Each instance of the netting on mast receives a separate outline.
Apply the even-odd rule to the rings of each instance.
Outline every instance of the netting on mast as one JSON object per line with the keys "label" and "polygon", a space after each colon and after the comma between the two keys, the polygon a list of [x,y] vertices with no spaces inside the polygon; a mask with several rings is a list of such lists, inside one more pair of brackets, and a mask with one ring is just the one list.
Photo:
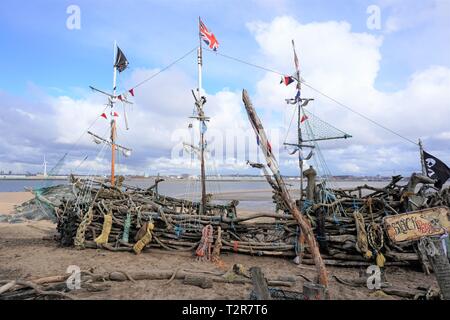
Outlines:
{"label": "netting on mast", "polygon": [[[332,190],[337,187],[334,183],[334,179],[319,145],[319,141],[342,139],[346,139],[352,136],[322,120],[318,117],[303,108],[303,118],[304,120],[302,126],[302,141],[311,144],[314,148],[314,155],[312,159],[320,180],[319,186],[320,200],[323,203],[332,203],[337,199]],[[333,215],[333,216],[338,224],[336,216],[340,216],[341,214],[345,214],[345,211],[340,203],[333,207],[328,208],[328,213]]]}
{"label": "netting on mast", "polygon": [[314,114],[304,108],[302,108],[304,115],[303,117],[304,121],[307,125],[308,130],[305,131],[302,136],[302,141],[306,143],[309,142],[328,140],[343,139],[351,138],[352,136],[339,129],[324,121]]}

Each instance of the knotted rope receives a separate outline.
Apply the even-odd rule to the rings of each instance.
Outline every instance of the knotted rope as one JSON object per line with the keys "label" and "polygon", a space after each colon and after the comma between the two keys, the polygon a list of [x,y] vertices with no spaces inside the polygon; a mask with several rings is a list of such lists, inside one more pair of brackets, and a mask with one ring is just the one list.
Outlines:
{"label": "knotted rope", "polygon": [[196,250],[197,260],[202,261],[204,260],[209,261],[211,260],[211,249],[213,241],[213,229],[212,225],[206,225],[202,230],[202,236],[198,249]]}
{"label": "knotted rope", "polygon": [[364,218],[362,214],[358,211],[353,212],[353,216],[355,220],[356,229],[357,233],[357,238],[356,247],[357,251],[363,254],[365,258],[369,259],[372,257],[372,253],[369,249],[367,233],[366,231]]}
{"label": "knotted rope", "polygon": [[77,229],[76,235],[74,240],[74,244],[76,248],[80,249],[84,248],[85,237],[85,233],[88,226],[92,223],[93,217],[93,209],[89,208],[88,212],[84,215],[82,220]]}
{"label": "knotted rope", "polygon": [[221,233],[222,235],[222,230],[220,226],[218,226],[217,233],[217,238],[213,249],[212,256],[212,262],[219,264],[221,264],[220,256],[220,252],[222,247],[222,240]]}
{"label": "knotted rope", "polygon": [[384,243],[384,239],[383,230],[380,225],[373,222],[368,226],[367,230],[368,234],[368,242],[369,244],[376,253],[377,254],[376,261],[377,265],[380,267],[384,267],[385,262],[386,260],[384,256],[381,252],[382,247],[383,249]]}

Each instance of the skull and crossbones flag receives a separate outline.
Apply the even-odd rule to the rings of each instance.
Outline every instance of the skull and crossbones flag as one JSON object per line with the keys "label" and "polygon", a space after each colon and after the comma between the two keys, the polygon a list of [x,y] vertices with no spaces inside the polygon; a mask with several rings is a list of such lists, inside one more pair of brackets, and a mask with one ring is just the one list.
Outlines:
{"label": "skull and crossbones flag", "polygon": [[427,152],[423,151],[423,156],[427,174],[428,177],[436,180],[435,187],[441,189],[444,184],[450,177],[450,168],[443,162],[437,158]]}
{"label": "skull and crossbones flag", "polygon": [[119,72],[120,73],[122,72],[128,67],[129,63],[127,59],[122,51],[118,46],[117,48],[117,52],[115,66]]}

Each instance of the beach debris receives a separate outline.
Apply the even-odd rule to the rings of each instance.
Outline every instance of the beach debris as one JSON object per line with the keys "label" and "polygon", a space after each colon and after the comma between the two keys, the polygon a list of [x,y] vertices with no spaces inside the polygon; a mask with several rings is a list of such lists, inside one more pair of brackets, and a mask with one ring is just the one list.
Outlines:
{"label": "beach debris", "polygon": [[327,288],[324,286],[320,284],[311,282],[305,282],[303,286],[303,291],[304,299],[307,300],[324,300],[328,299],[328,295]]}
{"label": "beach debris", "polygon": [[[238,277],[234,279],[228,279],[224,278],[222,273],[213,273],[205,270],[178,270],[159,270],[143,272],[108,271],[101,273],[95,273],[91,270],[82,270],[80,277],[80,285],[78,291],[98,292],[108,290],[111,286],[111,282],[123,282],[128,281],[135,282],[145,280],[171,280],[175,279],[182,280],[182,284],[198,286],[202,288],[211,288],[214,282],[240,285],[253,283],[250,279],[242,277]],[[76,299],[74,292],[69,289],[66,283],[70,275],[65,273],[65,275],[47,276],[48,277],[26,280],[18,279],[0,280],[0,300],[44,299]],[[268,279],[268,284],[272,286],[283,287],[290,287],[294,285],[296,281],[284,281],[276,279]]]}
{"label": "beach debris", "polygon": [[251,277],[254,289],[254,293],[256,300],[271,300],[271,295],[269,291],[268,285],[261,268],[257,267],[254,267],[250,268]]}
{"label": "beach debris", "polygon": [[205,276],[193,275],[186,275],[183,281],[183,284],[197,286],[203,289],[213,288],[213,283],[212,279]]}

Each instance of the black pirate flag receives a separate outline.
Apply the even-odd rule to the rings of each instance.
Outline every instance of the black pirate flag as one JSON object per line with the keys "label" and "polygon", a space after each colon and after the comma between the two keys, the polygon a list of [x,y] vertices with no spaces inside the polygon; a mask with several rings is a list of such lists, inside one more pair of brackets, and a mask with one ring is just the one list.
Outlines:
{"label": "black pirate flag", "polygon": [[443,162],[437,158],[424,151],[423,150],[423,155],[426,168],[427,176],[432,179],[436,179],[435,187],[441,189],[443,185],[450,177],[450,168]]}
{"label": "black pirate flag", "polygon": [[129,63],[127,59],[124,54],[118,46],[117,48],[117,54],[116,59],[115,66],[119,72],[120,73],[124,71],[128,66]]}

